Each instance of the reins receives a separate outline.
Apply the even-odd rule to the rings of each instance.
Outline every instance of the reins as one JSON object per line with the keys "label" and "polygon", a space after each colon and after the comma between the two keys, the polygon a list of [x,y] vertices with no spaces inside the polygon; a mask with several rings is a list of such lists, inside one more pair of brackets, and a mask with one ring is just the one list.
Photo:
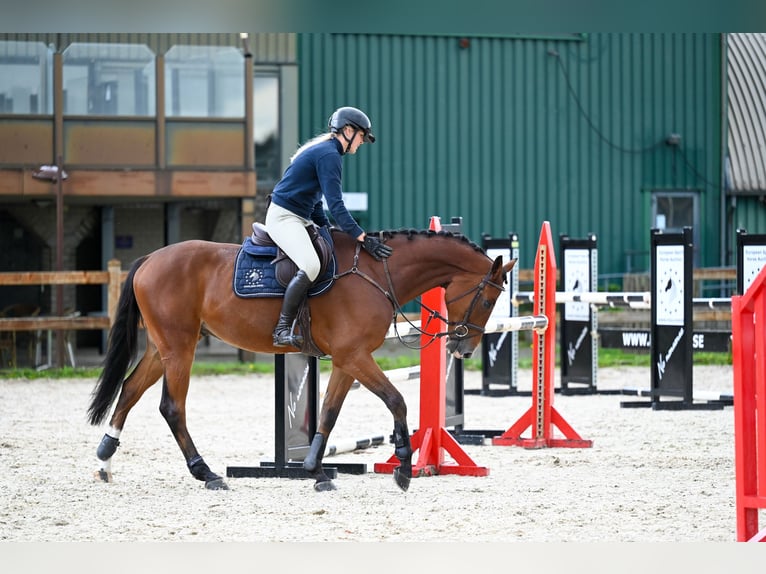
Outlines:
{"label": "reins", "polygon": [[[446,302],[448,304],[474,293],[473,298],[461,321],[450,321],[439,312],[428,307],[418,299],[417,304],[429,314],[426,324],[423,328],[417,326],[405,315],[397,299],[390,272],[387,259],[383,259],[383,265],[388,287],[388,291],[383,287],[372,277],[358,268],[361,243],[356,244],[352,266],[349,270],[333,276],[333,280],[352,274],[358,275],[373,285],[389,300],[393,308],[393,314],[392,321],[396,338],[408,348],[417,350],[425,348],[441,337],[450,336],[460,339],[467,337],[471,330],[477,331],[482,335],[486,329],[470,322],[469,319],[484,289],[488,284],[501,292],[505,290],[504,286],[491,281],[491,268],[477,285]],[[412,345],[404,340],[404,336],[399,333],[397,318],[400,316],[410,325],[411,329],[422,335],[427,335],[431,338],[421,346]],[[429,333],[425,330],[434,319],[442,321],[446,325],[455,328],[435,333]]]}

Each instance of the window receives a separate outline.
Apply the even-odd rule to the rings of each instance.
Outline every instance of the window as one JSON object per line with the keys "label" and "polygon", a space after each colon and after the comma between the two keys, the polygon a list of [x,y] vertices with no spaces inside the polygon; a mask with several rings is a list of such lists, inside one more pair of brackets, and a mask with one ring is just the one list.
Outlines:
{"label": "window", "polygon": [[38,42],[0,41],[0,114],[53,114],[53,62],[53,50]]}
{"label": "window", "polygon": [[124,44],[73,43],[63,52],[64,113],[71,115],[86,115],[155,116],[155,58],[149,47],[142,45]]}
{"label": "window", "polygon": [[654,191],[652,200],[653,227],[669,232],[681,232],[684,226],[695,227],[697,223],[696,204],[697,193],[689,192]]}
{"label": "window", "polygon": [[[689,191],[655,190],[652,194],[652,227],[668,233],[681,233],[684,227],[693,227],[693,240],[695,246],[699,246],[699,233],[698,192]],[[694,263],[698,265],[698,249],[695,247]]]}
{"label": "window", "polygon": [[244,80],[244,56],[235,47],[191,46],[173,46],[165,55],[165,110],[168,117],[243,118],[245,109]]}
{"label": "window", "polygon": [[280,146],[279,131],[279,76],[277,71],[256,69],[254,77],[254,89],[253,93],[254,121],[255,169],[259,180],[270,181],[277,181],[281,176]]}

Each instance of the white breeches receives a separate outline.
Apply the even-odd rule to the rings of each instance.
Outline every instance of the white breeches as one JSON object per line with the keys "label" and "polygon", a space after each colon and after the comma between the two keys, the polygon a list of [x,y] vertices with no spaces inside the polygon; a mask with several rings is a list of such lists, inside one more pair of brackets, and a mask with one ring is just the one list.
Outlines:
{"label": "white breeches", "polygon": [[320,270],[321,263],[308,234],[305,228],[315,224],[271,202],[266,214],[265,224],[270,236],[297,266],[306,273],[309,278],[313,281],[317,278]]}

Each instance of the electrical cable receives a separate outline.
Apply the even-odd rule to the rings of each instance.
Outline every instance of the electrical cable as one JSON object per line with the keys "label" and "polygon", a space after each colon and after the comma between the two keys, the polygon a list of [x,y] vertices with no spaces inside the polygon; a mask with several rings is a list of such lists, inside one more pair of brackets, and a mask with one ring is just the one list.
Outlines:
{"label": "electrical cable", "polygon": [[[584,108],[574,89],[565,66],[558,52],[553,49],[549,49],[548,54],[556,58],[557,62],[566,82],[567,88],[576,104],[579,111],[592,131],[606,144],[612,148],[624,153],[635,154],[643,154],[654,150],[663,145],[673,145],[668,143],[666,139],[645,147],[636,149],[629,149],[614,143],[607,138],[595,125]],[[719,188],[719,184],[710,181],[703,176],[694,166],[683,152],[679,143],[672,146],[675,147],[680,155],[687,169],[697,178],[706,184],[714,188]]]}
{"label": "electrical cable", "polygon": [[578,108],[581,114],[593,132],[597,134],[602,141],[612,148],[625,153],[634,154],[639,154],[646,153],[660,147],[665,143],[664,140],[643,148],[635,149],[626,148],[612,142],[597,128],[583,107],[573,87],[568,74],[559,53],[553,49],[549,49],[548,54],[556,58],[566,82],[568,89]]}
{"label": "electrical cable", "polygon": [[712,182],[705,178],[695,167],[690,161],[679,146],[677,149],[683,161],[687,168],[695,177],[714,189],[720,189],[720,184]]}

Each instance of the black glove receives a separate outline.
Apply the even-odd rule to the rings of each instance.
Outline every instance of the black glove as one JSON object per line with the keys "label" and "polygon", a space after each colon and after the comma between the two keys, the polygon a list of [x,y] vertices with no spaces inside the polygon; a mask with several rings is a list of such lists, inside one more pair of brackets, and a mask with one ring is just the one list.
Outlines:
{"label": "black glove", "polygon": [[380,261],[385,258],[389,257],[392,253],[392,248],[382,242],[375,237],[370,235],[365,235],[365,238],[362,243],[364,250],[371,254],[376,260]]}

